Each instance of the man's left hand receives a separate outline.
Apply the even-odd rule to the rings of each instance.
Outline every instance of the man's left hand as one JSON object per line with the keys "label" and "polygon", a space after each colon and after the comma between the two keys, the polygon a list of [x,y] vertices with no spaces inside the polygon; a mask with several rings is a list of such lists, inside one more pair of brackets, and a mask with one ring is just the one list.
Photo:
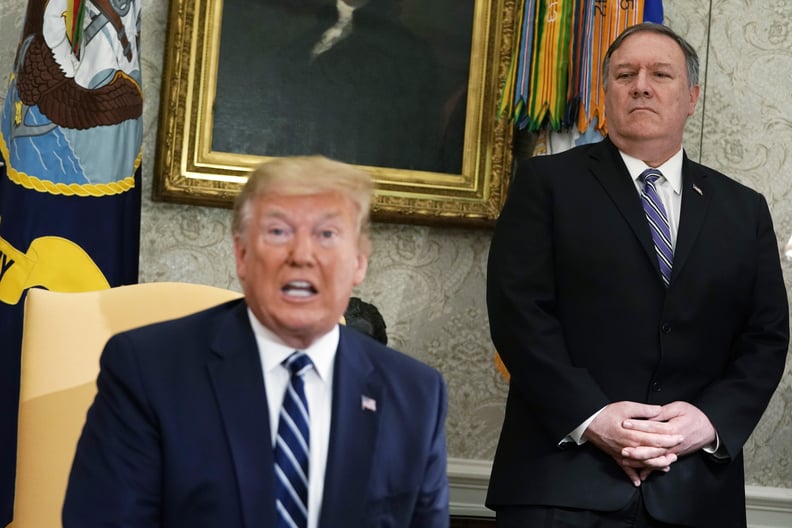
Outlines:
{"label": "man's left hand", "polygon": [[[700,409],[689,403],[681,401],[676,401],[663,406],[659,414],[647,420],[627,420],[622,424],[624,428],[651,433],[680,435],[684,440],[670,449],[665,453],[671,452],[680,457],[696,451],[715,442],[716,432],[714,427],[708,418]],[[647,461],[656,452],[658,448],[644,446],[625,447],[622,452],[623,456],[633,459]]]}

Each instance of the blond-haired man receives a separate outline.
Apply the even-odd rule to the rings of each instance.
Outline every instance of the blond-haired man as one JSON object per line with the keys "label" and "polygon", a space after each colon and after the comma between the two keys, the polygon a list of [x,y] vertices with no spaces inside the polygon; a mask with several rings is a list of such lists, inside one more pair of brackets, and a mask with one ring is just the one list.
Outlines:
{"label": "blond-haired man", "polygon": [[[72,470],[63,516],[65,527],[121,526],[130,527],[329,527],[350,526],[443,527],[448,526],[448,492],[444,427],[447,395],[440,373],[359,333],[338,324],[353,290],[365,277],[370,249],[367,226],[373,184],[367,173],[348,165],[320,157],[279,158],[255,169],[235,203],[232,225],[237,272],[245,297],[189,317],[128,332],[112,338],[103,353],[98,396],[89,413]],[[290,370],[297,361],[302,362],[299,372]]]}

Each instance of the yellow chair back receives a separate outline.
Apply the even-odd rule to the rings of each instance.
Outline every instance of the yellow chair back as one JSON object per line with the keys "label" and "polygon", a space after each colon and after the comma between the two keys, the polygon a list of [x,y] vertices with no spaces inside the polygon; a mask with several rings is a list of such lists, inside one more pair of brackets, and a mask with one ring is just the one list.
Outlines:
{"label": "yellow chair back", "polygon": [[25,302],[21,360],[21,379],[14,519],[9,528],[61,528],[61,513],[69,472],[88,409],[96,394],[96,380],[101,352],[109,337],[118,332],[147,324],[183,316],[242,296],[238,292],[210,286],[184,283],[162,282],[138,284],[88,292],[62,293],[39,289],[30,289]]}

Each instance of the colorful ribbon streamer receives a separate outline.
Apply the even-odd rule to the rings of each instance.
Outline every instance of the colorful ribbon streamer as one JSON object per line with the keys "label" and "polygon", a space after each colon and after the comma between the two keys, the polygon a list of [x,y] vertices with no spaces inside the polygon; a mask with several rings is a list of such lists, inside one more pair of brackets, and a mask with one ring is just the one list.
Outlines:
{"label": "colorful ribbon streamer", "polygon": [[662,0],[525,0],[520,6],[518,15],[521,20],[512,61],[499,105],[499,114],[509,113],[519,129],[561,131],[576,126],[581,134],[594,124],[603,136],[608,130],[604,114],[604,97],[601,66],[608,47],[624,28],[644,21],[663,22]]}

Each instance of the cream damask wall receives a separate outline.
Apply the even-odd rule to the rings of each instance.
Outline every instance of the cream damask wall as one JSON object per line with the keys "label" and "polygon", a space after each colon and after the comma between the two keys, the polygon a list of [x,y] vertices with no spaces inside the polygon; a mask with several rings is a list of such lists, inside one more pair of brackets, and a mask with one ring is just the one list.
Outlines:
{"label": "cream damask wall", "polygon": [[[448,440],[450,457],[486,461],[493,457],[508,386],[494,369],[484,296],[489,231],[376,223],[373,228],[374,252],[366,281],[355,294],[377,305],[386,319],[391,345],[440,369],[447,380],[449,393]],[[703,93],[698,110],[689,123],[685,146],[689,156],[722,171],[764,193],[770,203],[780,248],[792,232],[792,97],[788,88],[792,72],[792,3],[788,0],[744,1],[665,0],[666,22],[693,43],[701,54]],[[150,200],[168,3],[162,0],[144,0],[142,35],[144,87],[144,169],[140,275],[141,282],[169,280],[205,283],[237,289],[229,231],[229,210],[155,203]],[[792,488],[792,375],[788,370],[767,412],[746,447],[747,484]],[[0,78],[3,84],[0,100],[5,97],[5,83],[10,72],[27,0],[0,0]],[[792,290],[792,262],[783,263],[788,290]]]}

